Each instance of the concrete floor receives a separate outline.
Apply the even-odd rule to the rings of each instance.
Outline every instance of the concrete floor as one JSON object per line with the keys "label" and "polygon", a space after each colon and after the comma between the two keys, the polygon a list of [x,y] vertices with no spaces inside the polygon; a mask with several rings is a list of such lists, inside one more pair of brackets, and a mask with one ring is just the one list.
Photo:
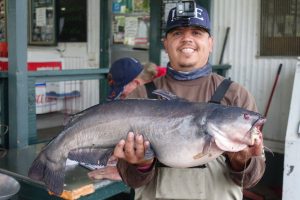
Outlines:
{"label": "concrete floor", "polygon": [[280,187],[278,187],[268,186],[263,184],[259,184],[254,187],[248,190],[248,191],[252,192],[253,196],[253,198],[252,198],[245,196],[244,196],[243,200],[281,200],[282,198],[282,192]]}

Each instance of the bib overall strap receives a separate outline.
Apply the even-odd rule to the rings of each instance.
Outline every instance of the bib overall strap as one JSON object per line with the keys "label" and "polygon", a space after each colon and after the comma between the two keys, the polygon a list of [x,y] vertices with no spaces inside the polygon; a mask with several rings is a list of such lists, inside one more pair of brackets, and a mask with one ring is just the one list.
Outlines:
{"label": "bib overall strap", "polygon": [[220,104],[220,103],[224,96],[230,86],[232,82],[230,79],[224,79],[217,88],[215,92],[211,98],[211,101],[210,99],[209,103],[213,103]]}
{"label": "bib overall strap", "polygon": [[153,82],[153,81],[150,82],[145,84],[146,92],[147,90],[147,95],[149,99],[157,99],[157,95],[156,95],[152,93],[155,89],[156,91],[156,87],[154,83]]}

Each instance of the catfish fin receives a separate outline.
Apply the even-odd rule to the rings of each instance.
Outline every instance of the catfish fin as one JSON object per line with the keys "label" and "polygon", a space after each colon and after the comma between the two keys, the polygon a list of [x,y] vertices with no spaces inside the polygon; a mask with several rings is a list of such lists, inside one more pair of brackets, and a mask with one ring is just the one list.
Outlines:
{"label": "catfish fin", "polygon": [[78,114],[74,114],[70,115],[65,119],[63,123],[64,129],[64,130],[68,127],[70,127],[68,126],[82,115],[79,113]]}
{"label": "catfish fin", "polygon": [[205,154],[202,152],[199,153],[192,157],[196,160],[197,159],[199,159],[206,155],[207,154]]}
{"label": "catfish fin", "polygon": [[60,195],[63,191],[64,179],[65,173],[64,171],[65,167],[65,163],[63,162],[57,167],[53,168],[53,162],[47,159],[47,158],[44,154],[40,154],[33,162],[29,170],[28,175],[31,179],[40,181],[44,182],[47,188],[56,195]]}
{"label": "catfish fin", "polygon": [[212,147],[212,145],[214,142],[214,138],[210,135],[206,134],[208,135],[205,136],[207,141],[208,141],[204,147],[203,148],[203,153],[208,154],[209,158],[210,157],[212,156],[210,151]]}
{"label": "catfish fin", "polygon": [[207,141],[204,146],[202,152],[199,153],[192,157],[195,159],[199,159],[203,157],[204,156],[208,155],[208,157],[211,157],[212,156],[210,151],[211,149],[212,143],[214,142],[213,137],[207,134],[205,137],[206,142]]}
{"label": "catfish fin", "polygon": [[75,149],[70,151],[68,155],[68,158],[76,161],[94,165],[106,165],[110,157],[112,156],[113,152],[114,149],[112,148],[102,149],[104,148],[81,148],[79,149]]}
{"label": "catfish fin", "polygon": [[157,95],[163,99],[166,100],[177,100],[186,101],[188,100],[179,97],[172,93],[171,92],[160,89],[157,89],[152,92],[152,93]]}
{"label": "catfish fin", "polygon": [[96,108],[101,104],[98,104],[94,105],[86,109],[81,111],[74,114],[69,115],[65,120],[63,124],[64,126],[64,130],[72,126],[77,120],[83,116],[88,114],[90,111],[91,110],[95,110],[95,108]]}
{"label": "catfish fin", "polygon": [[64,129],[65,130],[73,125],[80,117],[84,115],[86,111],[85,110],[78,113],[70,115],[65,119],[63,123]]}

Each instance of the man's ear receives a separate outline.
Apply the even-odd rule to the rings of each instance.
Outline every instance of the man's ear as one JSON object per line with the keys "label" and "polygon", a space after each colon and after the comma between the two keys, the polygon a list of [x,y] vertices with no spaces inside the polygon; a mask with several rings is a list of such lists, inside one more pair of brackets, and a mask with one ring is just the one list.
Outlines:
{"label": "man's ear", "polygon": [[133,80],[136,85],[139,86],[141,85],[141,83],[139,79],[135,79]]}
{"label": "man's ear", "polygon": [[209,39],[209,44],[210,48],[209,52],[212,53],[213,50],[214,40],[212,36],[210,36]]}
{"label": "man's ear", "polygon": [[167,43],[168,43],[165,37],[163,40],[163,42],[164,48],[166,53],[168,54],[168,50],[167,45],[168,47]]}

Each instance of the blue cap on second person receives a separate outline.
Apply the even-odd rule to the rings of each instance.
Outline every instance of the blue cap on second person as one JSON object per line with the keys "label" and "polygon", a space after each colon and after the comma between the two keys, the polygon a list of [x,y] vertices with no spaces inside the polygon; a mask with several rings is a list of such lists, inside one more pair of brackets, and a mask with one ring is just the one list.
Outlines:
{"label": "blue cap on second person", "polygon": [[108,95],[107,100],[113,100],[119,97],[123,91],[124,90],[124,86],[131,82],[133,80],[140,74],[143,69],[143,67],[139,61],[133,58],[129,57],[125,57],[117,60],[112,64],[108,74],[108,83],[110,87],[110,90]]}
{"label": "blue cap on second person", "polygon": [[176,7],[172,8],[169,12],[166,28],[165,32],[167,33],[171,30],[178,27],[186,27],[191,26],[204,28],[209,34],[211,29],[210,25],[210,21],[208,13],[206,9],[196,4],[196,9],[195,16],[191,17],[177,17],[176,12]]}

